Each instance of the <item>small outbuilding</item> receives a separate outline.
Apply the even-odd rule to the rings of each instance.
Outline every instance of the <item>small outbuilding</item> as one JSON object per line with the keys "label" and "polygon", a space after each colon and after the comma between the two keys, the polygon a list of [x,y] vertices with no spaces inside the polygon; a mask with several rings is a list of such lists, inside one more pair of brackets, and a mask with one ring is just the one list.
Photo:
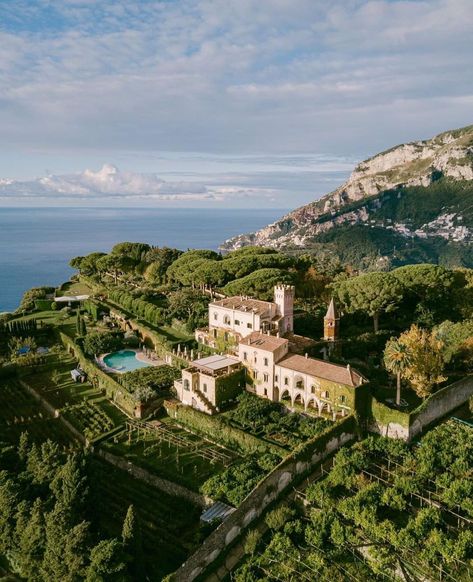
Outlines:
{"label": "small outbuilding", "polygon": [[77,383],[84,383],[87,379],[87,374],[82,370],[78,368],[77,369],[73,369],[71,372],[71,378]]}
{"label": "small outbuilding", "polygon": [[235,508],[224,503],[220,501],[217,501],[211,506],[203,512],[200,518],[200,521],[206,523],[211,523],[216,521],[220,522],[227,518],[229,515],[235,511]]}

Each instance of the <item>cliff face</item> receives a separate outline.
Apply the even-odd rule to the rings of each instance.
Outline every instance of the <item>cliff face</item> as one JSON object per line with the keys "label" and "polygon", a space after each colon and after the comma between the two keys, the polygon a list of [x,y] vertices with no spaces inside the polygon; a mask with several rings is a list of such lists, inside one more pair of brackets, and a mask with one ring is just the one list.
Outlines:
{"label": "cliff face", "polygon": [[[317,241],[318,236],[338,226],[363,225],[385,228],[389,223],[389,228],[406,237],[430,237],[439,236],[449,240],[468,242],[473,241],[473,227],[460,224],[468,212],[473,218],[473,209],[469,205],[456,202],[449,206],[444,196],[438,195],[439,183],[451,184],[451,182],[470,183],[473,187],[473,125],[461,129],[444,132],[429,140],[414,142],[397,146],[360,163],[354,170],[348,180],[336,190],[318,200],[291,212],[274,223],[254,233],[237,236],[224,242],[221,248],[230,250],[249,245],[280,247],[305,247]],[[415,187],[422,187],[428,190],[433,183],[437,184],[434,196],[438,196],[438,206],[425,223],[415,223],[395,212],[390,218],[383,209],[388,201],[391,209],[393,194],[400,200]],[[433,198],[428,204],[435,203]],[[469,190],[465,197],[470,197]]]}

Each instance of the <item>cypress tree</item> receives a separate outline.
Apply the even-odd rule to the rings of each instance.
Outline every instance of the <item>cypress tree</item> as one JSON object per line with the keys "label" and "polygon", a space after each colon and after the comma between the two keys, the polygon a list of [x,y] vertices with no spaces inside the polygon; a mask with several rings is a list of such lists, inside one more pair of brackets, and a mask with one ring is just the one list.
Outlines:
{"label": "cypress tree", "polygon": [[141,530],[139,519],[136,514],[133,505],[130,505],[124,520],[122,531],[122,540],[124,549],[130,558],[130,572],[135,580],[145,580],[143,553]]}

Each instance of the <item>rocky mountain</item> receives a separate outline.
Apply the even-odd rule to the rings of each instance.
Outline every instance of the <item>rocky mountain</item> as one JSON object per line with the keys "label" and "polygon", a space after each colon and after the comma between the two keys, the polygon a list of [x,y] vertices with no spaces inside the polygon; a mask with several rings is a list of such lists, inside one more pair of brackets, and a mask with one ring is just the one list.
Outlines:
{"label": "rocky mountain", "polygon": [[[223,249],[233,249],[248,245],[254,245],[296,249],[319,248],[324,245],[339,251],[340,240],[344,239],[348,245],[362,239],[370,242],[372,251],[382,260],[398,262],[413,262],[411,255],[420,250],[419,260],[429,259],[442,261],[440,256],[424,257],[425,253],[441,251],[448,247],[450,256],[453,247],[467,247],[473,240],[473,125],[461,129],[448,131],[429,139],[400,145],[361,162],[342,186],[318,200],[291,212],[274,223],[254,233],[241,235],[225,241]],[[466,248],[467,254],[472,252]]]}

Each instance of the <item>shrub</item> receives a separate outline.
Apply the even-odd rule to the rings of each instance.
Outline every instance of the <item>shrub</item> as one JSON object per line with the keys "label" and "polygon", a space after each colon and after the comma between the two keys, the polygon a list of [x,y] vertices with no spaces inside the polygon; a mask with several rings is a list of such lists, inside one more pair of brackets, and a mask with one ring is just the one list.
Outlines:
{"label": "shrub", "polygon": [[84,352],[90,356],[94,356],[102,353],[111,352],[119,348],[122,341],[122,334],[120,334],[109,332],[94,332],[89,334],[88,334],[84,340]]}

